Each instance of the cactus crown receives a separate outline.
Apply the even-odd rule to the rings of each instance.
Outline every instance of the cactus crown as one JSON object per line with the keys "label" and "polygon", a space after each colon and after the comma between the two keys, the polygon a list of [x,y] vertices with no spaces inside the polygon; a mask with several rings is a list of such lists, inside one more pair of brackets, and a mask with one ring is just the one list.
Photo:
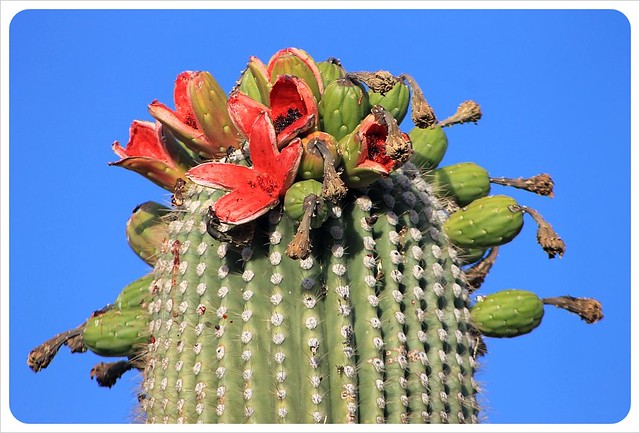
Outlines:
{"label": "cactus crown", "polygon": [[[463,101],[456,113],[440,122],[413,76],[386,72],[348,72],[336,58],[317,63],[306,51],[288,47],[275,54],[266,65],[253,56],[229,95],[205,72],[183,72],[175,82],[175,110],[155,101],[148,107],[156,122],[134,121],[126,148],[114,142],[113,149],[121,159],[111,164],[136,171],[173,193],[170,207],[150,201],[136,207],[125,227],[130,246],[154,271],[125,287],[114,303],[96,311],[78,327],[55,336],[29,353],[28,364],[35,372],[47,367],[61,346],[125,360],[97,365],[91,372],[101,386],[112,386],[128,369],[142,370],[141,417],[144,422],[201,423],[356,423],[477,423],[476,359],[487,350],[482,337],[513,337],[533,331],[542,322],[546,303],[564,308],[591,323],[602,318],[600,303],[592,299],[563,297],[541,299],[530,291],[509,289],[472,301],[470,294],[480,287],[497,256],[498,248],[519,234],[528,213],[539,226],[537,240],[550,258],[564,255],[565,243],[538,212],[505,195],[489,195],[491,182],[553,196],[553,182],[547,173],[525,179],[493,178],[478,164],[464,163],[438,168],[449,144],[444,130],[452,125],[478,122],[483,114],[475,101]],[[399,126],[410,108],[414,127],[406,134]]]}

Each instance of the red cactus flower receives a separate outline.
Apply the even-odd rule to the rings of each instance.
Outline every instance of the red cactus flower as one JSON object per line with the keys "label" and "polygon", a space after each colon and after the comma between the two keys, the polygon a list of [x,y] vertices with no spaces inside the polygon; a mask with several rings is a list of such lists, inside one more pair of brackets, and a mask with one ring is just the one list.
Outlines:
{"label": "red cactus flower", "polygon": [[129,141],[124,149],[116,140],[112,146],[113,151],[122,159],[118,161],[109,163],[109,165],[120,166],[132,170],[141,174],[165,189],[172,190],[177,179],[184,176],[185,172],[172,158],[162,137],[162,124],[134,120],[131,125]]}
{"label": "red cactus flower", "polygon": [[273,55],[266,66],[268,77],[270,82],[275,82],[280,75],[294,75],[301,78],[308,85],[317,101],[319,101],[324,90],[323,80],[320,72],[313,58],[305,51],[297,48],[289,47],[280,50]]}
{"label": "red cactus flower", "polygon": [[241,139],[237,131],[231,122],[226,106],[227,100],[226,94],[211,75],[206,72],[198,72],[186,71],[179,74],[175,81],[174,94],[175,112],[156,100],[149,105],[149,110],[153,117],[170,129],[172,133],[188,147],[203,156],[211,158],[224,156],[230,147],[238,147]]}
{"label": "red cactus flower", "polygon": [[249,136],[252,127],[258,115],[264,112],[268,113],[273,122],[277,138],[278,147],[282,148],[295,137],[313,128],[316,124],[318,117],[318,108],[314,97],[308,85],[302,79],[289,75],[280,75],[272,85],[269,95],[270,108],[239,91],[234,92],[230,97],[228,103],[229,114],[233,122],[245,137]]}
{"label": "red cactus flower", "polygon": [[254,220],[276,206],[293,182],[301,159],[302,149],[300,138],[293,139],[282,151],[278,151],[275,130],[267,111],[259,113],[249,134],[249,150],[253,166],[249,167],[229,163],[213,162],[204,163],[190,169],[186,174],[189,179],[198,184],[209,187],[232,190],[215,202],[211,209],[222,223],[241,224]]}
{"label": "red cactus flower", "polygon": [[394,170],[408,160],[412,153],[411,143],[408,135],[400,131],[397,123],[390,113],[379,106],[374,106],[371,114],[365,117],[352,133],[346,136],[338,143],[342,158],[345,176],[345,182],[347,186],[357,188],[367,186],[379,179],[387,176]]}

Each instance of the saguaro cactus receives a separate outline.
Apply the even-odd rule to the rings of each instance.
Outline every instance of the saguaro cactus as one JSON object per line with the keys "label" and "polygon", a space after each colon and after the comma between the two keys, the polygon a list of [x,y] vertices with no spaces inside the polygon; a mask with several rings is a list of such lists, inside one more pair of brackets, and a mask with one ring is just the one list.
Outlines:
{"label": "saguaro cactus", "polygon": [[[541,323],[546,303],[580,314],[589,324],[603,317],[597,300],[568,297],[541,299],[526,290],[505,290],[473,302],[469,294],[479,287],[498,254],[496,249],[520,233],[526,212],[539,224],[538,241],[551,258],[565,253],[564,242],[537,212],[504,195],[490,196],[490,181],[522,188],[552,196],[553,183],[547,174],[528,179],[491,179],[485,170],[471,162],[437,169],[448,146],[445,127],[478,121],[482,115],[477,103],[465,100],[456,113],[440,123],[413,77],[385,72],[347,72],[335,58],[318,64],[303,50],[290,48],[277,52],[266,65],[254,56],[228,96],[206,72],[183,72],[175,82],[175,111],[154,100],[149,109],[157,123],[134,121],[128,146],[113,145],[120,160],[111,164],[135,170],[173,193],[171,208],[151,201],[136,207],[125,227],[130,246],[154,271],[125,287],[114,303],[96,311],[78,328],[62,333],[30,352],[28,362],[34,372],[46,367],[64,343],[75,352],[90,350],[105,357],[127,357],[122,361],[95,366],[91,376],[110,388],[127,369],[139,369],[143,375],[140,399],[144,423],[468,423],[477,422],[476,358],[487,350],[481,336],[512,337],[530,332]],[[414,127],[407,135],[398,127],[410,107]]]}

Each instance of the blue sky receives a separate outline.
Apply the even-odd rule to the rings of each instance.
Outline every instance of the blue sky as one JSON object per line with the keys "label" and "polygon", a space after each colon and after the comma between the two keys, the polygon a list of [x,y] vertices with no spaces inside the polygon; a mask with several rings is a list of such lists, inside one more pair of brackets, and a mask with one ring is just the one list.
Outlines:
{"label": "blue sky", "polygon": [[[489,354],[483,358],[477,379],[482,386],[483,420],[492,423],[615,423],[626,417],[630,407],[631,314],[639,313],[631,301],[631,207],[630,24],[622,13],[611,10],[417,10],[201,11],[26,10],[13,18],[10,29],[10,143],[9,346],[2,342],[9,355],[9,407],[13,416],[24,423],[124,423],[130,420],[140,376],[130,372],[112,389],[101,388],[88,377],[91,367],[102,360],[92,354],[70,355],[64,347],[48,369],[34,375],[25,364],[29,350],[57,333],[80,324],[94,310],[114,300],[122,287],[150,269],[131,252],[124,235],[125,223],[135,205],[148,200],[167,202],[170,194],[132,172],[106,164],[117,159],[110,149],[114,139],[126,144],[132,119],[151,120],[146,105],[155,99],[172,105],[173,80],[182,70],[207,70],[229,91],[251,54],[267,61],[276,50],[294,45],[307,51],[318,61],[337,56],[348,70],[386,70],[413,75],[441,119],[448,116],[466,99],[478,100],[485,114],[478,124],[449,128],[449,150],[442,165],[474,160],[493,176],[526,177],[547,171],[557,184],[554,199],[493,185],[492,192],[508,194],[539,211],[567,242],[567,254],[561,259],[549,260],[536,243],[534,221],[528,219],[521,234],[504,248],[479,294],[510,288],[530,289],[542,297],[565,295],[596,298],[603,303],[605,319],[591,326],[565,311],[547,307],[542,325],[530,334],[514,339],[487,339]],[[401,125],[405,131],[412,129],[408,119]]]}

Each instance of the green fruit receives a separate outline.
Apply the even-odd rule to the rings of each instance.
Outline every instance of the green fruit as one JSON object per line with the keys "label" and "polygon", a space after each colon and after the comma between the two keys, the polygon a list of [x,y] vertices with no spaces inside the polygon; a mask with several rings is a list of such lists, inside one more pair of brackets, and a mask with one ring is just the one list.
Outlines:
{"label": "green fruit", "polygon": [[475,328],[485,336],[502,338],[507,337],[513,337],[529,333],[540,324],[544,314],[543,301],[534,293],[522,290],[510,289],[491,294],[474,305],[470,310],[471,320]]}
{"label": "green fruit", "polygon": [[453,199],[460,206],[465,206],[477,199],[486,196],[490,190],[490,181],[488,172],[485,169],[474,163],[467,162],[447,166],[438,169],[433,173],[432,184],[437,195]]}
{"label": "green fruit", "polygon": [[149,341],[149,313],[142,308],[122,310],[114,309],[88,319],[83,334],[83,341],[86,346],[95,353],[101,356],[113,357],[134,355]]}
{"label": "green fruit", "polygon": [[448,237],[455,245],[465,248],[484,248],[506,244],[512,240],[522,229],[524,220],[522,211],[517,203],[513,198],[502,195],[496,195],[477,199],[467,206],[451,214],[449,219],[445,222],[443,228]]}
{"label": "green fruit", "polygon": [[391,90],[387,92],[383,95],[369,90],[368,92],[370,105],[380,105],[388,111],[389,111],[399,124],[403,121],[407,113],[410,101],[410,91],[408,86],[402,81],[398,81]]}
{"label": "green fruit", "polygon": [[259,61],[251,59],[242,74],[237,84],[237,90],[238,90],[246,94],[253,99],[267,106],[269,105],[269,99],[270,85],[260,66]]}
{"label": "green fruit", "polygon": [[411,140],[414,152],[410,162],[423,169],[435,169],[438,165],[445,155],[448,145],[448,140],[442,128],[438,126],[434,126],[427,128],[414,127],[408,134]]}
{"label": "green fruit", "polygon": [[[322,196],[322,183],[312,179],[294,183],[286,192],[284,200],[284,211],[294,220],[301,220],[305,210],[303,206],[305,198],[312,194],[316,195],[320,199]],[[314,228],[320,227],[326,220],[329,214],[329,209],[325,202],[321,201],[313,215],[311,222],[311,227]]]}
{"label": "green fruit", "polygon": [[133,212],[126,225],[126,236],[129,244],[133,251],[144,261],[148,264],[153,266],[159,254],[159,251],[163,242],[168,236],[168,223],[163,219],[172,209],[152,201],[148,201],[136,207]]}
{"label": "green fruit", "polygon": [[154,278],[152,274],[147,275],[138,279],[124,287],[114,302],[114,309],[123,310],[145,308],[152,296],[149,290],[149,286],[153,279]]}
{"label": "green fruit", "polygon": [[476,262],[483,258],[488,248],[463,248],[457,254],[459,265],[462,266],[468,265]]}
{"label": "green fruit", "polygon": [[317,146],[322,145],[326,146],[327,150],[333,158],[333,164],[336,168],[340,162],[340,157],[337,151],[337,142],[332,135],[321,131],[315,131],[308,134],[301,139],[303,148],[303,154],[298,169],[298,176],[303,179],[311,179],[322,180],[324,175],[324,171],[325,160]]}
{"label": "green fruit", "polygon": [[332,82],[340,78],[344,77],[345,72],[340,63],[337,59],[333,58],[329,58],[328,60],[317,63],[318,68],[320,72],[325,88]]}
{"label": "green fruit", "polygon": [[369,112],[371,107],[367,93],[362,85],[346,78],[340,78],[327,85],[322,98],[318,106],[321,130],[333,135],[337,141],[344,137],[354,130]]}

